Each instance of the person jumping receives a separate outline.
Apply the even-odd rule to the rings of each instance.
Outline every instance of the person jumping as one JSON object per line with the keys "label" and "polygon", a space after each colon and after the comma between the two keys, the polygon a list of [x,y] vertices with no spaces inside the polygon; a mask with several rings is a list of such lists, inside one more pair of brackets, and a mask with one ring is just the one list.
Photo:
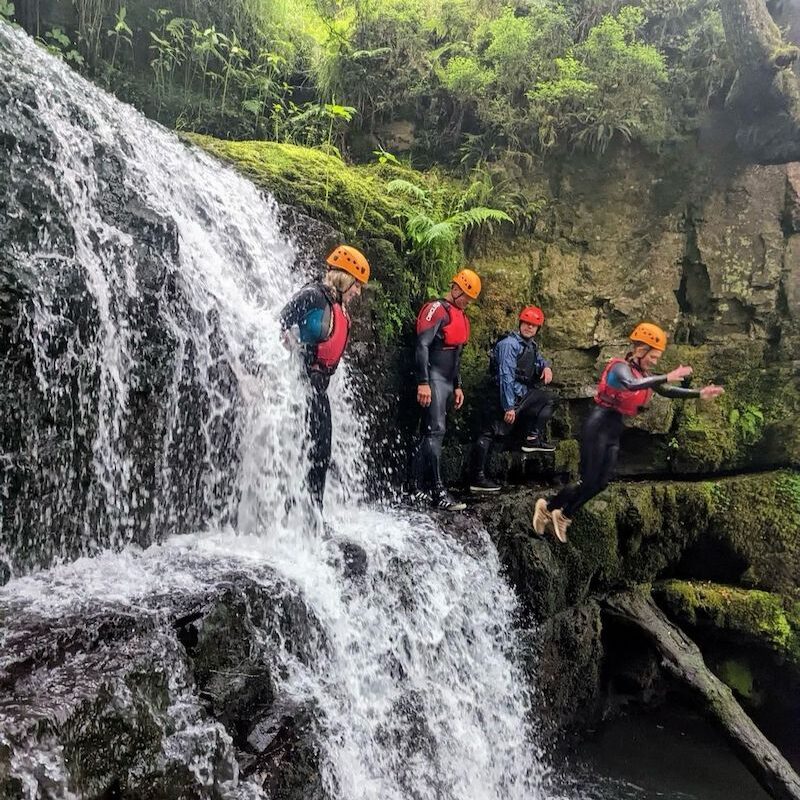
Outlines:
{"label": "person jumping", "polygon": [[541,497],[535,503],[532,524],[534,531],[541,536],[550,524],[559,541],[566,542],[568,529],[575,514],[582,506],[606,488],[614,475],[625,418],[637,415],[648,403],[654,392],[672,399],[713,399],[725,392],[721,386],[709,385],[700,389],[666,386],[693,374],[691,366],[679,366],[666,374],[652,376],[651,371],[662,356],[667,344],[667,336],[661,328],[651,323],[643,322],[636,326],[629,337],[632,342],[631,350],[622,358],[612,358],[604,370],[597,387],[594,406],[583,425],[580,454],[580,480],[565,487],[548,501]]}

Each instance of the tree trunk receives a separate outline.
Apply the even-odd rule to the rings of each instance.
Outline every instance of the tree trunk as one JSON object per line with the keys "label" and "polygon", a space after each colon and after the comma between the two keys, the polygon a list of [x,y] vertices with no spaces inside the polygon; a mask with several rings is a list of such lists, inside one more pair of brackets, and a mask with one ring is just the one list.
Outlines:
{"label": "tree trunk", "polygon": [[792,70],[792,65],[800,53],[797,47],[784,41],[763,0],[723,0],[720,8],[728,46],[737,67],[737,75],[728,98],[728,104],[739,115],[739,128],[737,142],[742,150],[757,161],[765,163],[782,163],[800,159],[800,81]]}
{"label": "tree trunk", "polygon": [[775,800],[800,800],[800,778],[774,745],[767,739],[739,705],[729,688],[708,669],[697,646],[660,611],[650,596],[636,591],[606,597],[603,604],[607,611],[634,624],[646,634],[658,651],[668,672],[691,688],[702,701],[707,712],[721,725],[741,760]]}

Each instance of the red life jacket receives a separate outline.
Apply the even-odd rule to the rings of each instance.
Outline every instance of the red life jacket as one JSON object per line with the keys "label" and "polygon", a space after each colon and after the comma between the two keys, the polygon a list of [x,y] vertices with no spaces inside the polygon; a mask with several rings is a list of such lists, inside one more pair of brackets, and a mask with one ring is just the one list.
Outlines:
{"label": "red life jacket", "polygon": [[634,363],[617,358],[610,361],[603,372],[597,387],[596,394],[594,399],[597,404],[614,410],[625,416],[636,416],[649,401],[653,393],[651,389],[628,390],[611,387],[608,383],[608,374],[615,365],[626,362],[637,378],[646,377],[645,373]]}
{"label": "red life jacket", "polygon": [[464,311],[444,300],[437,300],[425,304],[420,311],[417,320],[416,330],[418,334],[435,324],[443,315],[448,319],[440,329],[443,347],[459,347],[465,345],[469,339],[470,331],[469,321]]}
{"label": "red life jacket", "polygon": [[340,303],[331,303],[332,317],[332,329],[329,337],[317,345],[315,360],[312,367],[326,373],[331,374],[335,371],[345,351],[348,342],[350,329],[350,318]]}

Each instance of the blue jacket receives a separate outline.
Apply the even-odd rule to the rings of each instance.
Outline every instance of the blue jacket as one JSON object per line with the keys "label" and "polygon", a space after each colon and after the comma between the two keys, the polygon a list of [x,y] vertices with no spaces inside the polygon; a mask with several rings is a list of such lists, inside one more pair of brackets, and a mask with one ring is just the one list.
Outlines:
{"label": "blue jacket", "polygon": [[[495,346],[495,357],[497,365],[497,380],[499,387],[501,404],[504,411],[513,410],[517,401],[526,395],[530,387],[516,379],[517,362],[526,345],[526,340],[517,332],[512,332],[498,342]],[[536,372],[540,376],[545,367],[550,366],[550,362],[545,359],[536,350]]]}

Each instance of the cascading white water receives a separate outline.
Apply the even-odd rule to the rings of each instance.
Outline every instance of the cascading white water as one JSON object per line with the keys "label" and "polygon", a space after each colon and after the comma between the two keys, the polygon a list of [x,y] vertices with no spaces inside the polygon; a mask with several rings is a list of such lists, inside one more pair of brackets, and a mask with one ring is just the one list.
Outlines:
{"label": "cascading white water", "polygon": [[[332,799],[531,800],[544,797],[542,762],[532,740],[528,691],[515,659],[514,598],[500,576],[498,557],[485,532],[450,535],[423,515],[366,506],[360,499],[363,431],[350,414],[347,370],[342,368],[332,384],[335,478],[329,481],[324,525],[304,495],[304,385],[297,361],[279,344],[277,311],[304,279],[292,241],[280,232],[277,207],[245,181],[85,81],[0,22],[0,69],[18,82],[11,111],[33,119],[51,142],[47,187],[69,220],[72,245],[68,254],[53,253],[51,241],[15,250],[16,269],[35,277],[38,302],[27,312],[39,393],[55,405],[71,391],[76,425],[96,412],[82,523],[84,557],[28,576],[19,574],[0,590],[0,608],[54,625],[76,614],[134,608],[152,617],[165,643],[171,635],[163,598],[173,599],[209,587],[235,570],[270,589],[276,575],[291,585],[325,634],[311,658],[299,661],[287,645],[274,655],[283,693],[314,708],[324,791]],[[160,304],[157,318],[170,340],[160,448],[148,486],[143,488],[131,453],[132,397],[139,389],[136,367],[144,347],[135,312],[144,299],[137,236],[118,226],[106,210],[120,199],[108,196],[105,160],[116,163],[120,197],[135,197],[157,216],[174,222],[178,251],[174,260],[148,254],[180,290],[180,299]],[[0,703],[0,740],[13,750],[12,773],[23,781],[27,797],[67,797],[68,766],[55,741],[40,741]],[[261,789],[238,779],[228,737],[218,723],[207,720],[184,675],[176,676],[172,690],[173,749],[211,740],[224,751],[232,772],[219,786],[220,797],[260,797]],[[202,441],[199,502],[204,506],[202,531],[174,537],[181,451],[190,425]],[[88,301],[98,321],[95,334],[63,329],[54,260],[63,257],[83,276]],[[367,555],[363,573],[349,574],[339,552],[342,541],[361,546]],[[25,570],[5,529],[0,552],[18,573]],[[191,352],[192,416],[182,412]],[[134,515],[147,514],[147,539],[132,535]],[[225,463],[218,442],[237,442],[236,463]],[[91,401],[84,397],[75,374],[93,376]],[[202,785],[214,759],[195,766]],[[66,343],[54,356],[52,343],[60,337]]]}

